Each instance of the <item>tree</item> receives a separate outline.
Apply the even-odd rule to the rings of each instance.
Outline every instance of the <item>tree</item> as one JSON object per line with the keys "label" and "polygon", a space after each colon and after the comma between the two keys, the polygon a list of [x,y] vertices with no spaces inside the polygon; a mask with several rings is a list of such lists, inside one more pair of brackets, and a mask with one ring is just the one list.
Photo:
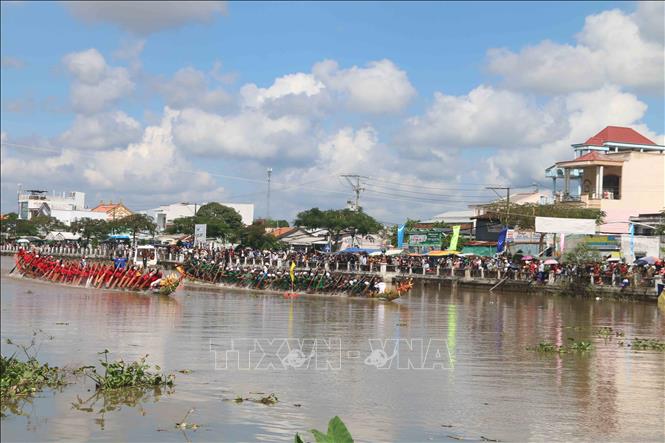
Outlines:
{"label": "tree", "polygon": [[266,232],[265,226],[261,221],[257,221],[243,229],[240,234],[240,242],[242,246],[258,249],[280,249],[284,247],[283,243],[272,235]]}
{"label": "tree", "polygon": [[202,206],[198,211],[195,217],[195,224],[207,224],[207,235],[211,237],[218,237],[231,240],[236,239],[243,227],[242,218],[238,212],[232,208],[220,204],[220,203],[213,202]]}
{"label": "tree", "polygon": [[79,234],[81,238],[86,244],[92,240],[94,244],[106,238],[111,231],[111,224],[104,220],[84,218],[73,222],[69,228],[70,232]]}
{"label": "tree", "polygon": [[294,225],[314,229],[320,228],[327,229],[335,244],[339,243],[340,237],[343,231],[351,232],[353,235],[358,234],[364,235],[377,232],[383,227],[375,219],[361,211],[353,211],[349,209],[334,210],[332,209],[322,211],[318,208],[314,208],[298,213]]}
{"label": "tree", "polygon": [[566,264],[572,264],[578,266],[583,266],[592,263],[596,263],[602,260],[598,251],[589,247],[585,242],[580,242],[571,250],[564,253],[563,260]]}
{"label": "tree", "polygon": [[34,227],[34,229],[38,234],[43,236],[52,231],[65,231],[67,227],[65,224],[54,217],[42,215],[32,217],[28,222]]}
{"label": "tree", "polygon": [[178,233],[190,235],[194,233],[194,224],[207,224],[206,233],[208,237],[218,237],[229,240],[234,240],[239,236],[243,228],[242,218],[239,213],[232,208],[214,202],[201,206],[194,217],[183,217],[175,219],[172,224],[166,231],[172,234]]}
{"label": "tree", "polygon": [[194,230],[195,221],[194,217],[181,217],[174,219],[172,224],[166,228],[166,232],[170,234],[193,234]]}
{"label": "tree", "polygon": [[266,228],[275,228],[288,227],[290,226],[287,220],[282,219],[280,220],[267,219],[269,220],[262,219],[260,219],[255,221],[263,223]]}
{"label": "tree", "polygon": [[142,214],[131,214],[131,215],[109,222],[111,228],[118,231],[131,232],[134,246],[136,243],[136,235],[140,232],[149,232],[150,234],[154,234],[156,230],[156,225],[149,216]]}

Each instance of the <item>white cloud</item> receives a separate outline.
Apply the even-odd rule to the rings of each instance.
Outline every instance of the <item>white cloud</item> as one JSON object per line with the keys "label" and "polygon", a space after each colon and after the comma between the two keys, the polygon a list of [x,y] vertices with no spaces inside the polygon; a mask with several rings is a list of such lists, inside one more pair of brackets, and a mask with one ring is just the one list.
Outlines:
{"label": "white cloud", "polygon": [[305,119],[293,116],[287,116],[276,118],[271,118],[260,111],[250,110],[235,115],[225,116],[205,112],[198,109],[189,108],[181,111],[174,123],[173,131],[176,142],[191,152],[204,155],[229,155],[250,158],[270,158],[278,155],[295,156],[302,154],[303,143],[307,139],[310,123]]}
{"label": "white cloud", "polygon": [[211,23],[221,14],[226,14],[226,2],[220,1],[189,1],[185,2],[167,1],[127,1],[123,2],[107,1],[97,1],[93,2],[64,2],[66,6],[75,17],[86,23],[109,23],[136,34],[144,35],[172,28],[178,28],[191,23],[197,23],[206,24]]}
{"label": "white cloud", "polygon": [[[103,151],[85,151],[67,148],[50,155],[43,150],[37,151],[7,149],[5,143],[7,136],[3,133],[1,172],[4,184],[20,182],[26,184],[32,183],[40,187],[57,185],[71,189],[101,192],[105,194],[129,196],[134,203],[140,201],[147,205],[156,205],[178,199],[184,200],[202,198],[222,198],[225,192],[207,172],[198,170],[187,161],[173,142],[172,123],[178,112],[165,108],[162,120],[158,125],[147,127],[139,141],[118,149]],[[49,176],[48,180],[44,179],[45,170]]]}
{"label": "white cloud", "polygon": [[405,71],[399,69],[392,61],[385,59],[384,60],[369,62],[365,68],[354,66],[348,69],[340,69],[336,61],[326,60],[315,65],[313,69],[314,76],[322,82],[328,88],[341,94],[345,97],[349,107],[353,110],[371,113],[390,113],[402,110],[417,93],[411,84]]}
{"label": "white cloud", "polygon": [[187,67],[177,71],[171,80],[157,82],[156,88],[164,97],[167,105],[173,108],[180,109],[189,107],[193,107],[211,111],[218,110],[231,103],[233,98],[221,88],[213,89],[208,89],[208,81],[205,73],[191,67]]}
{"label": "white cloud", "polygon": [[135,86],[126,68],[109,66],[102,55],[96,49],[92,48],[87,50],[68,54],[63,58],[63,62],[68,71],[74,78],[71,88],[71,99],[73,108],[79,112],[98,112],[103,110],[125,96],[133,92]]}
{"label": "white cloud", "polygon": [[56,139],[56,143],[69,148],[91,150],[99,150],[123,146],[140,138],[142,132],[140,123],[123,112],[117,111],[108,113],[85,115],[77,115],[70,129],[66,130]]}
{"label": "white cloud", "polygon": [[431,150],[452,148],[475,147],[510,147],[534,144],[554,137],[564,129],[555,118],[558,111],[555,102],[544,108],[521,94],[506,90],[498,90],[489,86],[479,86],[463,96],[448,96],[439,92],[435,93],[433,102],[424,115],[410,118],[397,139],[401,146],[404,154],[431,154]]}
{"label": "white cloud", "polygon": [[240,93],[245,106],[257,108],[261,106],[268,101],[273,101],[291,95],[303,95],[307,97],[311,97],[320,93],[326,87],[311,74],[299,73],[294,74],[290,74],[277,78],[269,88],[260,88],[253,84],[247,84],[242,87]]}
{"label": "white cloud", "polygon": [[618,10],[610,10],[586,17],[584,28],[576,37],[577,45],[558,44],[547,40],[536,45],[526,47],[517,53],[507,49],[489,49],[488,54],[488,63],[490,71],[503,77],[508,86],[548,94],[556,94],[597,89],[608,83],[624,86],[652,93],[662,94],[665,86],[665,50],[663,38],[663,5],[644,5],[640,4],[637,14],[630,15]]}
{"label": "white cloud", "polygon": [[561,99],[563,110],[560,116],[560,125],[568,129],[553,140],[544,139],[539,143],[533,143],[520,148],[518,154],[512,149],[506,148],[482,161],[488,176],[492,181],[515,182],[522,180],[542,181],[545,168],[556,162],[572,158],[571,144],[582,142],[608,125],[631,127],[657,142],[663,138],[649,129],[642,121],[648,107],[633,94],[624,92],[614,86],[608,86],[594,91],[571,94]]}

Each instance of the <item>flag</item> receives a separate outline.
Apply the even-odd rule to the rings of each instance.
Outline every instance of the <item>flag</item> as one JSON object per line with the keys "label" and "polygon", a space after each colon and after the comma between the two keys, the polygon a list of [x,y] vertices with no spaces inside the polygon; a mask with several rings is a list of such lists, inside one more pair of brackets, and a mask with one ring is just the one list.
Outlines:
{"label": "flag", "polygon": [[504,251],[506,243],[506,239],[508,230],[508,228],[504,228],[499,234],[497,241],[497,253],[501,253]]}
{"label": "flag", "polygon": [[397,232],[397,248],[400,249],[402,248],[404,237],[404,232],[405,226],[403,223],[402,225],[398,225]]}
{"label": "flag", "polygon": [[454,226],[453,227],[453,231],[452,236],[450,241],[449,250],[456,250],[459,238],[459,234],[461,226],[462,225],[456,225]]}
{"label": "flag", "polygon": [[295,279],[295,275],[294,271],[296,267],[296,265],[295,261],[292,261],[290,267],[290,274],[291,282],[294,283]]}

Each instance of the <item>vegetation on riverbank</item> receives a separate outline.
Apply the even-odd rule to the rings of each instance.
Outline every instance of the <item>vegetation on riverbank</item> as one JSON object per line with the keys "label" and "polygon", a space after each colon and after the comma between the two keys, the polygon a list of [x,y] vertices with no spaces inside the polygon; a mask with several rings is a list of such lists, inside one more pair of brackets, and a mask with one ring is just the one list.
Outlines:
{"label": "vegetation on riverbank", "polygon": [[[47,387],[55,388],[66,385],[65,371],[57,367],[51,367],[46,363],[42,363],[37,360],[37,353],[39,346],[38,341],[41,331],[33,331],[31,342],[27,345],[17,344],[8,339],[6,343],[18,349],[10,356],[0,355],[0,400],[2,413],[7,408],[18,414],[22,412],[17,405],[19,400],[27,398]],[[26,359],[19,359],[18,354],[24,355]]]}
{"label": "vegetation on riverbank", "polygon": [[175,376],[172,374],[166,375],[160,372],[161,368],[155,364],[154,368],[156,372],[151,371],[151,366],[146,362],[148,355],[142,357],[136,361],[128,363],[121,359],[109,362],[108,357],[110,350],[106,349],[98,354],[105,356],[103,360],[100,359],[100,364],[104,369],[104,374],[99,374],[94,366],[82,367],[81,371],[94,382],[97,390],[107,390],[111,389],[135,387],[144,388],[163,386],[169,387],[173,386]]}
{"label": "vegetation on riverbank", "polygon": [[567,345],[556,345],[548,341],[543,341],[532,347],[527,347],[527,350],[535,351],[541,353],[565,353],[573,351],[587,351],[591,349],[592,345],[590,342],[584,341],[579,341],[572,338],[569,338],[570,343]]}

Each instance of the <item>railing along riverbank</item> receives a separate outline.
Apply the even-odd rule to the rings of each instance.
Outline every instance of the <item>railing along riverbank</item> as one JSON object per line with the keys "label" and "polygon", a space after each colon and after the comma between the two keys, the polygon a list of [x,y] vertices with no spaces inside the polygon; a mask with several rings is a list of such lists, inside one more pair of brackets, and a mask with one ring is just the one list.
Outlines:
{"label": "railing along riverbank", "polygon": [[[427,267],[417,266],[402,266],[384,263],[368,263],[331,261],[321,260],[297,260],[296,271],[323,271],[361,275],[380,275],[387,280],[397,277],[410,277],[417,281],[432,282],[455,285],[494,288],[503,290],[561,292],[573,281],[573,276],[563,274],[547,273],[547,277],[541,283],[535,279],[533,273],[517,269],[494,269],[476,268],[469,266],[456,267],[442,266]],[[635,273],[629,277],[629,287],[623,288],[622,277],[616,274],[599,276],[589,275],[589,289],[601,296],[605,295],[635,298],[656,299],[655,279]],[[42,254],[66,258],[80,258],[84,255],[90,260],[110,260],[117,256],[133,258],[132,248],[79,247],[71,246],[47,246],[39,247]],[[259,257],[236,256],[231,259],[229,264],[241,267],[278,269],[289,270],[290,260]],[[158,264],[168,269],[184,262],[186,254],[155,249]],[[0,254],[5,255],[12,255],[18,252],[19,246],[13,245],[0,245]]]}

